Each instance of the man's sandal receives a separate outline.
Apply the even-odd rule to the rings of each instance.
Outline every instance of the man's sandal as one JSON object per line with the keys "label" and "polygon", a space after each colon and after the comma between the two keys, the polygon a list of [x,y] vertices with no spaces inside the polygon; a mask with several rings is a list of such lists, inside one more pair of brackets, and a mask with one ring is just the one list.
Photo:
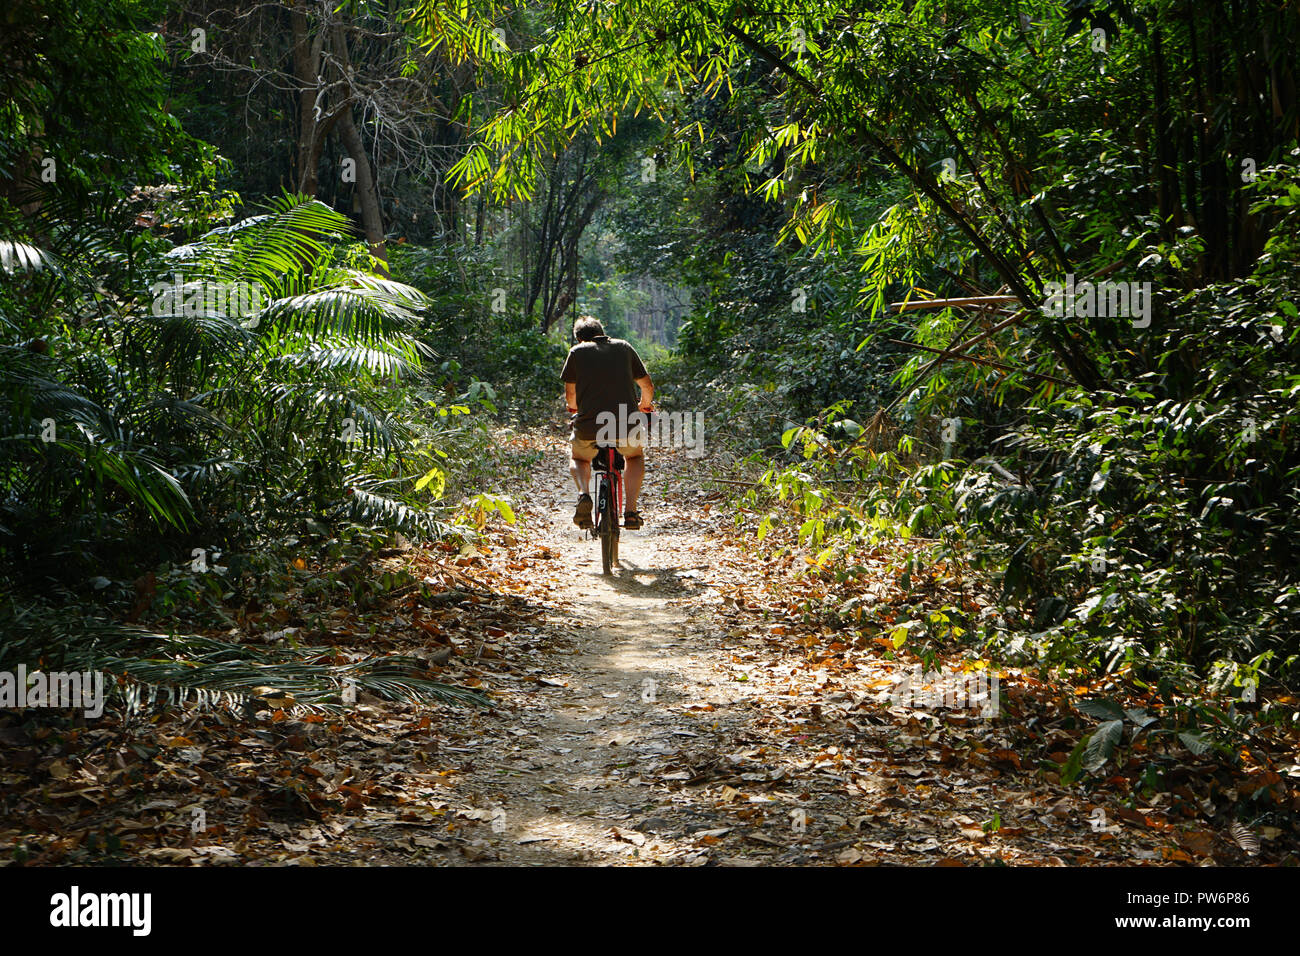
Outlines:
{"label": "man's sandal", "polygon": [[583,493],[579,499],[573,521],[578,527],[585,530],[593,527],[592,515],[593,509],[593,502],[590,495]]}
{"label": "man's sandal", "polygon": [[626,511],[624,515],[623,527],[630,530],[639,530],[643,525],[643,521],[639,512],[635,511]]}

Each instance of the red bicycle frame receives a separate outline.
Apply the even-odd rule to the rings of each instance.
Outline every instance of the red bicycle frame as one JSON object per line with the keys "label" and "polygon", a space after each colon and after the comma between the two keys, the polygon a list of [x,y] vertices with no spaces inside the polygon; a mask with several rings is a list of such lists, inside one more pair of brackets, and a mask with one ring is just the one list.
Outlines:
{"label": "red bicycle frame", "polygon": [[608,456],[607,463],[607,472],[611,481],[611,492],[613,497],[615,522],[619,521],[623,513],[623,498],[622,473],[615,468],[616,461],[615,457],[616,451],[613,447],[606,450]]}

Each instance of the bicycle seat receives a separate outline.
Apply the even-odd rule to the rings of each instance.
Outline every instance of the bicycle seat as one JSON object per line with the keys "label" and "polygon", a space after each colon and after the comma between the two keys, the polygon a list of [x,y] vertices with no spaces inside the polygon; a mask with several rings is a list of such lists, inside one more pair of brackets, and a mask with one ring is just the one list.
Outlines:
{"label": "bicycle seat", "polygon": [[[608,471],[607,461],[609,456],[605,453],[613,446],[598,446],[598,452],[593,462],[592,468],[597,471]],[[622,471],[625,465],[625,458],[616,450],[614,451],[615,463],[615,470]]]}

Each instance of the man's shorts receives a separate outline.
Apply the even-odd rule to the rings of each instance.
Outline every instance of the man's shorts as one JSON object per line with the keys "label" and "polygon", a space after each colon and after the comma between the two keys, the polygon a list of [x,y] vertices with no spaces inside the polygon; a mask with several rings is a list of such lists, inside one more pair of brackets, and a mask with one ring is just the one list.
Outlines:
{"label": "man's shorts", "polygon": [[[646,445],[645,429],[638,425],[630,429],[627,435],[627,444],[619,444],[615,446],[620,454],[625,458],[633,458],[643,456]],[[581,460],[590,461],[596,457],[598,450],[597,444],[594,440],[582,439],[571,433],[571,454],[573,458]]]}

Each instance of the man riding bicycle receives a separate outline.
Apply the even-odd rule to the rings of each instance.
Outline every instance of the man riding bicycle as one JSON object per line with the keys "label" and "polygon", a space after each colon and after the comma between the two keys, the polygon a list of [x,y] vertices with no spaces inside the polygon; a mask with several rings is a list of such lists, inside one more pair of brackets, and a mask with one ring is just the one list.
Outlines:
{"label": "man riding bicycle", "polygon": [[[628,342],[607,336],[601,323],[593,317],[581,317],[574,325],[573,334],[577,341],[568,354],[561,373],[572,428],[570,472],[580,493],[573,522],[583,529],[592,528],[593,501],[588,491],[591,474],[591,463],[597,453],[597,442],[614,445],[625,459],[626,505],[623,527],[634,531],[644,524],[636,505],[644,474],[645,431],[641,424],[653,409],[654,385],[638,354]],[[631,408],[638,408],[643,416],[628,415]],[[617,423],[611,438],[609,423]]]}

